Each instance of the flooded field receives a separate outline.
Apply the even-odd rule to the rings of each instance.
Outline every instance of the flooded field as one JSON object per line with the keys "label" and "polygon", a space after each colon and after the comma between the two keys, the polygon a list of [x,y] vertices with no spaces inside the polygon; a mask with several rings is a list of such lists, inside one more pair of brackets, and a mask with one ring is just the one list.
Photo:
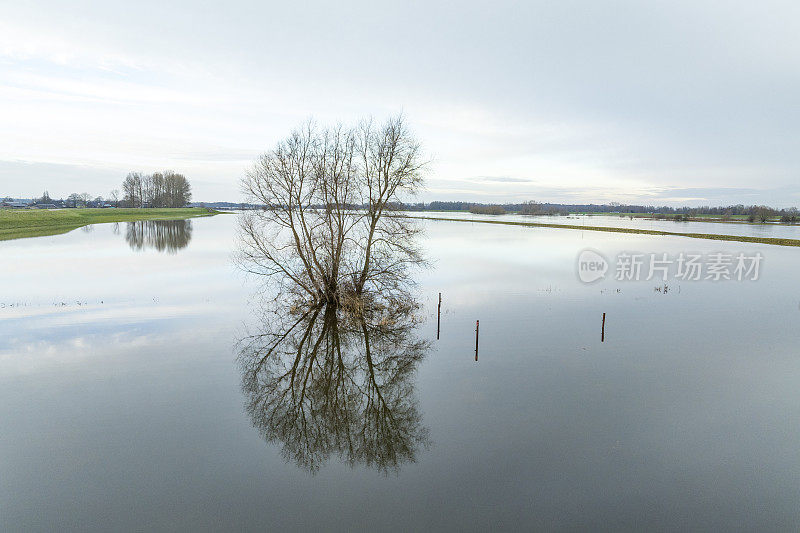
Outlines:
{"label": "flooded field", "polygon": [[411,216],[418,216],[440,218],[465,219],[480,221],[507,221],[552,224],[575,225],[640,229],[670,232],[729,235],[753,237],[800,239],[800,226],[774,223],[756,224],[737,222],[702,222],[694,221],[678,222],[670,220],[660,220],[614,215],[583,215],[573,214],[566,216],[530,216],[513,214],[499,215],[484,215],[462,212],[421,211],[410,213]]}
{"label": "flooded field", "polygon": [[[235,267],[236,215],[224,215],[187,221],[99,224],[62,235],[0,242],[0,531],[365,529],[369,530],[610,529],[797,530],[800,525],[800,389],[800,295],[795,278],[799,249],[669,237],[428,221],[421,242],[431,266],[415,275],[420,308],[374,331],[320,315],[306,318],[303,331],[331,350],[329,366],[287,362],[289,368],[307,370],[304,385],[284,387],[277,369],[262,367],[252,335],[270,335],[274,321],[293,318],[293,310],[267,309],[260,281]],[[672,231],[796,237],[797,227],[663,222],[594,216],[586,225],[620,225]],[[759,271],[740,279],[679,278],[675,271],[680,254],[704,257],[762,257]],[[580,281],[578,256],[587,248],[609,262],[606,274],[592,284]],[[631,255],[643,258],[642,276],[620,275],[619,264]],[[674,261],[669,271],[650,273],[651,254]],[[574,224],[572,217],[518,217],[523,220]],[[436,340],[438,293],[442,294],[440,340]],[[475,326],[480,320],[479,357],[475,353]]]}

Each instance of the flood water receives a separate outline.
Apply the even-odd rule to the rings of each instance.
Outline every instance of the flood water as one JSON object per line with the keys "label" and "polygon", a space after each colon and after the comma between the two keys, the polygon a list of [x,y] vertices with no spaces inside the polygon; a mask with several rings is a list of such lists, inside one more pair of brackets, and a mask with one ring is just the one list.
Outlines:
{"label": "flood water", "polygon": [[730,235],[754,237],[800,239],[800,225],[770,223],[716,222],[660,220],[616,215],[585,215],[573,214],[566,216],[551,215],[531,216],[514,214],[498,215],[484,215],[462,212],[431,212],[422,211],[408,213],[412,216],[493,221],[509,221],[518,222],[605,227],[614,227],[660,231],[676,233],[692,233]]}
{"label": "flood water", "polygon": [[[427,221],[423,243],[432,266],[416,275],[421,309],[411,336],[420,341],[394,398],[405,417],[401,435],[370,427],[368,438],[309,406],[314,438],[264,424],[274,413],[264,411],[276,393],[242,387],[241,339],[262,329],[259,282],[234,267],[236,215],[222,215],[168,224],[102,224],[58,236],[0,242],[0,531],[427,530],[797,530],[800,526],[800,290],[795,279],[800,249],[668,237]],[[576,257],[588,247],[611,259],[621,252],[763,254],[758,281],[667,281],[618,281],[612,276],[588,285],[576,275]],[[369,392],[357,385],[345,389],[347,402],[361,407]],[[442,293],[441,339],[436,340],[438,293]],[[475,358],[475,320],[480,320],[479,355]],[[374,389],[385,392],[396,384],[382,382]]]}

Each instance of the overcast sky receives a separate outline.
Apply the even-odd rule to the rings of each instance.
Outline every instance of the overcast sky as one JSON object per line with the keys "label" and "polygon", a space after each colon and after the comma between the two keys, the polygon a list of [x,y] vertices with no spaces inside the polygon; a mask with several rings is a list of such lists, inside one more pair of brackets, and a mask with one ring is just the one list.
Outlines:
{"label": "overcast sky", "polygon": [[613,201],[662,204],[767,203],[780,206],[800,205],[800,1],[569,1],[485,2],[173,1],[2,1],[0,10],[0,194],[26,198],[47,190],[56,198],[78,191],[105,196],[131,171],[177,170],[192,179],[195,201],[241,200],[238,182],[250,162],[310,115],[320,122],[350,122],[369,115],[379,119],[401,110],[434,159],[423,200],[603,202]]}

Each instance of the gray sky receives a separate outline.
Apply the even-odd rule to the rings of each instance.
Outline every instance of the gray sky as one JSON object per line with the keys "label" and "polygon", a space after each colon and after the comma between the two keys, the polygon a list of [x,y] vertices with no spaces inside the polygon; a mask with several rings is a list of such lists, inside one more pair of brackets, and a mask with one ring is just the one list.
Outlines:
{"label": "gray sky", "polygon": [[800,3],[796,1],[726,2],[700,0],[663,2],[575,0],[514,2],[339,2],[85,1],[2,1],[0,8],[0,195],[30,196],[48,189],[56,198],[76,191],[107,196],[130,170],[149,172],[166,167],[186,174],[193,182],[195,200],[240,200],[238,181],[251,161],[310,115],[323,123],[403,112],[434,160],[424,199],[491,201],[626,202],[665,204],[767,203],[780,206],[800,205]]}

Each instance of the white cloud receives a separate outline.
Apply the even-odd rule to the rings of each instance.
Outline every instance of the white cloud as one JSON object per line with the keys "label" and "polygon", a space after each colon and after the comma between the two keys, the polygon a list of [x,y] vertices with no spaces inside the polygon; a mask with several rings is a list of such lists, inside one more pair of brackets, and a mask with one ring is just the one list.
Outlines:
{"label": "white cloud", "polygon": [[[647,199],[658,188],[784,187],[796,183],[800,160],[794,147],[800,136],[800,109],[794,104],[800,84],[800,19],[797,5],[789,2],[729,6],[723,11],[711,0],[654,5],[623,1],[611,7],[586,1],[568,5],[537,2],[494,5],[488,12],[482,4],[409,3],[402,6],[348,5],[345,9],[322,2],[305,5],[240,2],[229,5],[144,1],[135,4],[78,0],[67,5],[47,1],[6,5],[0,25],[0,161],[0,194],[30,195],[46,188],[58,196],[77,190],[108,191],[128,171],[172,167],[196,178],[195,199],[239,200],[237,181],[250,160],[311,114],[324,123],[403,110],[434,157],[427,199],[464,195],[511,198],[536,193],[595,199]],[[67,165],[70,170],[55,185],[52,165]],[[498,176],[527,181],[480,182],[480,176]],[[19,161],[26,164],[24,184],[18,178]],[[676,195],[670,202],[695,197]]]}

